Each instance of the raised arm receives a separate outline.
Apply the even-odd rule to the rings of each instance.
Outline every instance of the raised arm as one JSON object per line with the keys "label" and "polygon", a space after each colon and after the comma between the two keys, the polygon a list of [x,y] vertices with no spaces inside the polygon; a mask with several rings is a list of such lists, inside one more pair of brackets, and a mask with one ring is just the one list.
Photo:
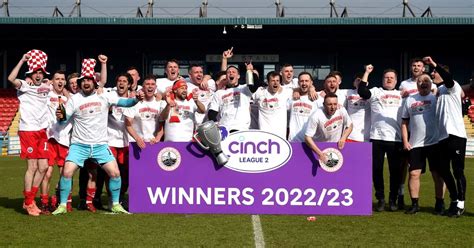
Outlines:
{"label": "raised arm", "polygon": [[255,70],[254,70],[252,62],[251,61],[248,63],[246,63],[246,70],[251,70],[253,73],[254,84],[252,85],[246,85],[248,86],[251,93],[253,93],[257,91],[257,89],[263,85],[263,81],[259,76],[258,72]]}
{"label": "raised arm", "polygon": [[366,66],[365,67],[365,71],[358,88],[358,94],[364,99],[370,99],[371,95],[371,93],[369,89],[367,88],[368,82],[368,78],[371,72],[373,71],[374,67],[370,64]]}
{"label": "raised arm", "polygon": [[231,47],[231,48],[223,52],[222,56],[221,67],[221,71],[225,71],[227,70],[228,60],[230,58],[233,56],[233,47]]}
{"label": "raised arm", "polygon": [[102,54],[98,56],[98,60],[99,60],[101,64],[100,79],[99,85],[100,87],[104,87],[107,81],[107,65],[108,57]]}
{"label": "raised arm", "polygon": [[21,83],[20,79],[17,78],[19,71],[21,68],[24,62],[29,61],[27,60],[31,57],[27,54],[24,54],[18,63],[11,72],[9,76],[8,75],[8,79],[14,86],[14,87],[18,89],[21,85]]}
{"label": "raised arm", "polygon": [[438,72],[440,76],[443,80],[444,85],[448,88],[452,88],[454,85],[454,81],[451,74],[444,69],[435,62],[434,61],[430,56],[428,56],[423,58],[423,61],[427,64],[431,66]]}

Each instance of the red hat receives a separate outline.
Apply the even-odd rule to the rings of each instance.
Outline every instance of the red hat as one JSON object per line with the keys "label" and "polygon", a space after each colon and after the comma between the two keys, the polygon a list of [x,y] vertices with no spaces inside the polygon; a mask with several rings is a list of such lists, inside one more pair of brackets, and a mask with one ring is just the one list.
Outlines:
{"label": "red hat", "polygon": [[173,84],[172,89],[173,91],[178,89],[184,86],[188,87],[187,86],[187,82],[183,79],[180,79],[176,81]]}
{"label": "red hat", "polygon": [[96,65],[96,60],[92,58],[88,58],[90,59],[83,59],[81,72],[81,76],[77,79],[80,80],[81,80],[85,78],[89,78],[93,79],[97,84],[97,81],[95,75],[95,71],[94,69]]}
{"label": "red hat", "polygon": [[30,74],[36,71],[41,70],[45,73],[49,75],[50,73],[46,71],[46,67],[48,58],[47,54],[40,50],[34,49],[27,52],[27,53],[30,57],[27,62],[29,69],[26,73],[26,74]]}

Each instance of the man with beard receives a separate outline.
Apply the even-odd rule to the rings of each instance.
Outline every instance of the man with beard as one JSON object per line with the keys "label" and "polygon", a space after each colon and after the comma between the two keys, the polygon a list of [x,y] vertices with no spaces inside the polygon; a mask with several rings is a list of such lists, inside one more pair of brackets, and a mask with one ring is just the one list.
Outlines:
{"label": "man with beard", "polygon": [[452,75],[446,70],[446,66],[438,64],[430,57],[426,57],[422,59],[433,68],[432,76],[435,84],[439,85],[438,92],[437,118],[439,122],[439,149],[442,153],[440,156],[440,173],[450,194],[451,202],[448,212],[448,216],[453,217],[460,217],[465,211],[465,206],[466,180],[464,172],[466,147],[467,137],[461,110],[461,100],[462,90],[459,84],[453,80]]}
{"label": "man with beard", "polygon": [[319,96],[317,100],[319,106],[323,106],[323,104],[324,98],[327,93],[333,93],[337,95],[338,105],[339,107],[343,107],[346,106],[345,102],[346,100],[347,90],[343,89],[339,89],[340,84],[336,75],[337,74],[329,73],[326,77],[324,81],[324,88],[323,90],[319,92]]}
{"label": "man with beard", "polygon": [[[49,191],[54,165],[58,165],[60,174],[61,174],[68,151],[70,134],[73,125],[69,122],[59,122],[56,117],[56,112],[60,105],[64,106],[68,99],[63,93],[66,82],[65,71],[58,71],[53,74],[52,85],[52,91],[49,92],[48,97],[48,103],[49,125],[47,130],[48,138],[48,147],[49,153],[48,164],[49,166],[41,185],[41,202],[40,209],[45,213],[49,212],[51,209],[55,209],[57,201],[56,196],[52,196],[51,207],[49,205]],[[68,209],[72,208],[71,203],[68,203]]]}
{"label": "man with beard", "polygon": [[368,100],[370,104],[371,114],[370,112],[371,119],[370,140],[373,148],[372,156],[373,170],[373,179],[375,191],[375,196],[378,201],[375,210],[378,211],[384,211],[385,207],[384,181],[383,170],[385,155],[387,155],[390,179],[389,207],[390,211],[396,211],[398,207],[397,205],[398,189],[401,182],[401,175],[402,171],[401,158],[402,143],[401,136],[401,114],[402,98],[400,92],[395,89],[397,82],[397,76],[395,70],[391,69],[385,70],[383,74],[383,81],[381,89],[375,87],[368,90],[367,85],[368,77],[374,67],[367,67],[366,71],[359,85],[358,94],[364,99]]}
{"label": "man with beard", "polygon": [[184,142],[192,141],[194,131],[195,113],[205,113],[205,107],[199,100],[197,94],[192,93],[188,95],[187,84],[183,78],[175,82],[172,87],[172,90],[167,92],[166,99],[167,104],[161,114],[161,119],[165,120],[165,125],[164,129],[165,141]]}
{"label": "man with beard", "polygon": [[[250,100],[252,95],[262,83],[258,76],[255,72],[253,73],[254,83],[253,85],[239,85],[240,74],[238,68],[234,66],[229,66],[226,71],[227,75],[227,84],[226,89],[216,91],[211,101],[208,112],[209,120],[217,121],[219,114],[219,125],[223,126],[231,132],[248,130],[250,125]],[[253,65],[250,63],[246,65],[248,70],[253,70]]]}
{"label": "man with beard", "polygon": [[[425,70],[425,65],[422,59],[420,58],[414,58],[410,60],[411,70],[411,77],[401,82],[399,89],[402,93],[402,96],[405,97],[418,93],[417,82],[417,77],[423,74]],[[437,89],[436,85],[432,84],[431,90],[435,95],[436,93],[436,89]]]}
{"label": "man with beard", "polygon": [[[205,78],[202,66],[198,65],[190,65],[188,72],[189,72],[189,77],[188,90],[198,95],[199,100],[205,107],[207,112],[207,110],[213,95],[216,89],[216,84],[214,80]],[[202,124],[205,119],[206,114],[196,113],[195,117],[196,125]],[[204,84],[208,86],[204,89]]]}
{"label": "man with beard", "polygon": [[[119,198],[121,186],[121,180],[119,168],[107,144],[108,139],[107,132],[107,121],[109,109],[111,105],[115,105],[123,107],[130,107],[136,104],[139,100],[143,99],[143,93],[137,95],[137,99],[123,98],[119,98],[117,94],[113,94],[105,93],[100,95],[96,93],[96,83],[94,69],[96,62],[94,59],[83,59],[80,81],[80,93],[75,95],[68,101],[65,111],[67,119],[73,118],[73,131],[71,139],[71,143],[69,151],[60,181],[60,204],[53,214],[56,215],[67,213],[66,207],[67,197],[71,190],[72,180],[72,176],[77,169],[84,166],[84,161],[89,158],[94,159],[110,177],[109,184],[109,189],[111,193],[113,205],[111,211],[115,213],[128,213],[119,202]],[[62,119],[64,114],[57,111],[57,118]]]}
{"label": "man with beard", "polygon": [[[118,165],[122,180],[120,196],[120,201],[127,210],[127,201],[125,201],[124,196],[128,189],[128,169],[129,151],[128,147],[129,141],[133,142],[134,140],[130,139],[126,130],[125,123],[125,117],[123,114],[125,108],[113,104],[109,109],[108,122],[107,128],[108,142],[109,147]],[[129,73],[122,73],[117,75],[115,79],[117,85],[113,88],[106,89],[106,93],[118,96],[120,98],[132,98],[129,90],[133,82],[133,79]],[[106,176],[103,170],[97,169],[97,188],[94,184],[87,188],[87,193],[86,204],[88,210],[93,209],[92,199],[100,200],[103,186],[105,177]],[[98,201],[95,205],[101,207],[101,205]],[[109,209],[111,204],[109,198]]]}
{"label": "man with beard", "polygon": [[296,100],[292,99],[288,100],[288,107],[290,111],[289,131],[289,135],[288,140],[291,142],[305,142],[305,134],[309,117],[314,113],[318,107],[317,101],[311,100],[309,97],[309,91],[313,84],[313,79],[311,74],[307,72],[301,72],[298,77],[299,82],[300,94],[300,98]]}
{"label": "man with beard", "polygon": [[[51,86],[43,82],[45,78],[45,74],[49,74],[46,70],[47,56],[43,51],[37,50],[32,50],[23,55],[8,77],[8,79],[18,91],[18,98],[20,102],[20,121],[18,134],[20,139],[21,149],[20,157],[27,160],[27,168],[24,179],[24,198],[23,207],[30,216],[37,216],[42,212],[36,205],[35,198],[42,180],[48,168],[48,150],[46,129],[48,126],[48,110],[47,105],[48,95]],[[27,62],[29,69],[26,75],[34,82],[30,86],[25,80],[21,80],[17,78],[19,72],[24,62]]]}
{"label": "man with beard", "polygon": [[282,120],[287,120],[287,102],[291,99],[293,91],[291,88],[281,86],[281,81],[282,77],[279,73],[272,71],[267,74],[267,79],[268,87],[261,87],[253,94],[254,104],[257,104],[259,113],[258,116],[259,122],[259,130],[260,130],[275,134],[284,139],[286,139],[287,131],[287,122]]}
{"label": "man with beard", "polygon": [[318,108],[309,119],[305,133],[305,142],[317,155],[321,161],[325,164],[327,163],[328,159],[327,155],[321,151],[314,141],[321,142],[337,142],[339,151],[343,149],[347,138],[352,130],[352,122],[344,107],[338,107],[337,94],[330,92],[325,95],[323,108]]}
{"label": "man with beard", "polygon": [[[430,170],[432,172],[437,196],[435,197],[439,198],[438,194],[442,194],[443,184],[443,180],[437,180],[439,177],[439,171],[438,130],[438,123],[436,119],[436,109],[437,101],[436,97],[430,93],[432,83],[430,77],[425,74],[417,77],[417,93],[408,97],[404,103],[402,113],[402,126],[401,126],[403,145],[405,150],[409,151],[409,191],[413,206],[404,213],[411,214],[415,214],[420,210],[418,201],[419,197],[420,181],[421,174],[425,172],[426,166],[426,158],[429,162]],[[410,135],[408,138],[408,125],[410,131]],[[433,172],[437,172],[435,176]],[[437,204],[440,202],[437,200]]]}
{"label": "man with beard", "polygon": [[[403,103],[407,97],[418,93],[417,82],[417,78],[424,73],[425,69],[425,64],[421,58],[412,58],[410,61],[410,65],[411,77],[401,82],[399,89],[403,98]],[[399,187],[399,207],[402,208],[404,207],[404,184],[407,174],[409,155],[405,153],[402,153],[403,156],[402,161],[403,164],[402,179],[401,183]],[[436,181],[442,180],[440,176],[434,170],[432,176],[436,178]],[[431,90],[435,96],[437,88],[433,83]],[[410,130],[408,130],[408,135],[410,135]]]}
{"label": "man with beard", "polygon": [[156,83],[154,75],[149,75],[144,80],[142,91],[144,92],[144,100],[130,108],[126,108],[123,113],[126,118],[125,123],[127,131],[133,138],[141,149],[146,148],[145,141],[154,144],[160,141],[163,135],[163,124],[160,119],[160,115],[165,106],[166,102],[161,100],[156,100],[154,94],[156,90]]}

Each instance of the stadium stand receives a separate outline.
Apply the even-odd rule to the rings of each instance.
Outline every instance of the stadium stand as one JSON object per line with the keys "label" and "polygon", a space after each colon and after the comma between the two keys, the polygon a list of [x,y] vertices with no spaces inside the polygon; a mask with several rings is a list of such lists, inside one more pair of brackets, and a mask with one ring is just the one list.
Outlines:
{"label": "stadium stand", "polygon": [[1,155],[8,155],[19,154],[19,140],[17,134],[18,130],[19,116],[18,107],[19,109],[19,101],[17,98],[15,89],[0,89],[0,139]]}

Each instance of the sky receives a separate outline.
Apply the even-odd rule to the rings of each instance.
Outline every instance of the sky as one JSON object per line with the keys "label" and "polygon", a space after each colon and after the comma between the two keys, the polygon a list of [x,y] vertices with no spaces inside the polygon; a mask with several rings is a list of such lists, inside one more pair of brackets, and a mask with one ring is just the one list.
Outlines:
{"label": "sky", "polygon": [[[208,17],[275,17],[276,13],[275,0],[208,0]],[[335,0],[336,12],[340,15],[346,6],[350,17],[402,17],[403,7],[402,0]],[[143,14],[147,11],[148,0],[81,0],[81,12],[83,17],[135,17],[139,6]],[[9,0],[9,11],[11,17],[51,17],[56,5],[64,16],[68,16],[74,7],[76,0]],[[409,5],[418,18],[429,6],[434,17],[474,17],[474,0],[408,0]],[[154,0],[154,17],[198,17],[202,0]],[[330,9],[329,0],[280,0],[284,7],[286,17],[329,17]],[[3,7],[0,11],[0,17],[5,16]]]}

